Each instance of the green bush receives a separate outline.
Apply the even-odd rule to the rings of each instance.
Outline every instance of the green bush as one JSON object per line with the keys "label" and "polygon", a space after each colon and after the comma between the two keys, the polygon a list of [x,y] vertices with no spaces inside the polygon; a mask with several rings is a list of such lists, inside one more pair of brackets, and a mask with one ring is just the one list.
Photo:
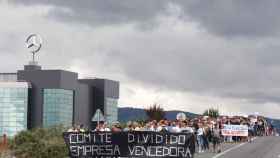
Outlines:
{"label": "green bush", "polygon": [[62,134],[65,130],[63,127],[59,126],[58,127],[44,128],[37,128],[32,130],[26,131],[21,132],[13,138],[9,145],[12,152],[17,158],[62,158],[67,157],[68,153],[67,147],[66,146],[64,142]]}

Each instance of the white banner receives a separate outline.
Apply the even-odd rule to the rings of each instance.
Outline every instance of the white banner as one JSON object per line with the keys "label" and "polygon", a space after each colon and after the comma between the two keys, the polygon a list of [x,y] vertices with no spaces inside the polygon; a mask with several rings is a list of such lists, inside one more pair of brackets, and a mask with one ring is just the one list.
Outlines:
{"label": "white banner", "polygon": [[224,124],[223,126],[222,133],[223,136],[248,136],[248,126],[244,125],[228,125]]}

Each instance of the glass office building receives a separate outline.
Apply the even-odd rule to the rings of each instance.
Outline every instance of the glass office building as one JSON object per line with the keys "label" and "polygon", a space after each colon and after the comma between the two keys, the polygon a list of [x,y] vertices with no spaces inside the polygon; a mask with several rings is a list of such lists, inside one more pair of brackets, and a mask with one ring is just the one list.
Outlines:
{"label": "glass office building", "polygon": [[44,69],[39,65],[33,64],[25,65],[23,70],[18,70],[14,73],[0,73],[0,135],[6,134],[9,136],[13,136],[22,130],[60,125],[68,126],[77,125],[83,125],[92,129],[95,128],[95,122],[92,121],[92,117],[97,109],[101,109],[109,123],[117,121],[117,107],[119,95],[119,82],[106,79],[78,79],[78,73],[64,70],[52,70]]}
{"label": "glass office building", "polygon": [[27,130],[27,126],[28,104],[28,94],[29,84],[25,82],[0,82],[0,131],[0,135],[6,134],[9,137],[16,135],[19,132],[23,130]]}
{"label": "glass office building", "polygon": [[55,89],[44,89],[43,92],[44,97],[43,102],[43,127],[48,127],[56,125],[72,126],[73,120],[73,110],[74,98],[74,94],[73,90]]}
{"label": "glass office building", "polygon": [[118,121],[118,99],[106,97],[105,100],[104,112],[106,119],[107,122],[110,123],[117,121]]}
{"label": "glass office building", "polygon": [[17,80],[17,73],[0,73],[0,82],[16,82]]}

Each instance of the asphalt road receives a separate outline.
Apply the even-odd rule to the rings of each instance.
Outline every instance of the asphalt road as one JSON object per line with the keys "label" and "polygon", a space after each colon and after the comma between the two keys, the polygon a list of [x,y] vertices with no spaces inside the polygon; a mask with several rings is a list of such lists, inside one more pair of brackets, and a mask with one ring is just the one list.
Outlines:
{"label": "asphalt road", "polygon": [[207,153],[195,155],[195,158],[280,158],[280,137],[261,137],[256,139],[251,143],[245,143],[229,145],[224,145],[222,153],[219,154]]}

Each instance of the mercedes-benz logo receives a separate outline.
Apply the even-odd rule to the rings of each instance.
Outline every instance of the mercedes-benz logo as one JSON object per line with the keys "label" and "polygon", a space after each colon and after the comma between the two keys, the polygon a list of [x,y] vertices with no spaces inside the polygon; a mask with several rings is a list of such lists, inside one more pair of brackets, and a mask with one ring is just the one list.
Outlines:
{"label": "mercedes-benz logo", "polygon": [[26,40],[26,44],[27,48],[31,51],[30,52],[34,54],[40,50],[42,46],[42,39],[40,35],[35,34],[31,34],[31,36],[30,34]]}

